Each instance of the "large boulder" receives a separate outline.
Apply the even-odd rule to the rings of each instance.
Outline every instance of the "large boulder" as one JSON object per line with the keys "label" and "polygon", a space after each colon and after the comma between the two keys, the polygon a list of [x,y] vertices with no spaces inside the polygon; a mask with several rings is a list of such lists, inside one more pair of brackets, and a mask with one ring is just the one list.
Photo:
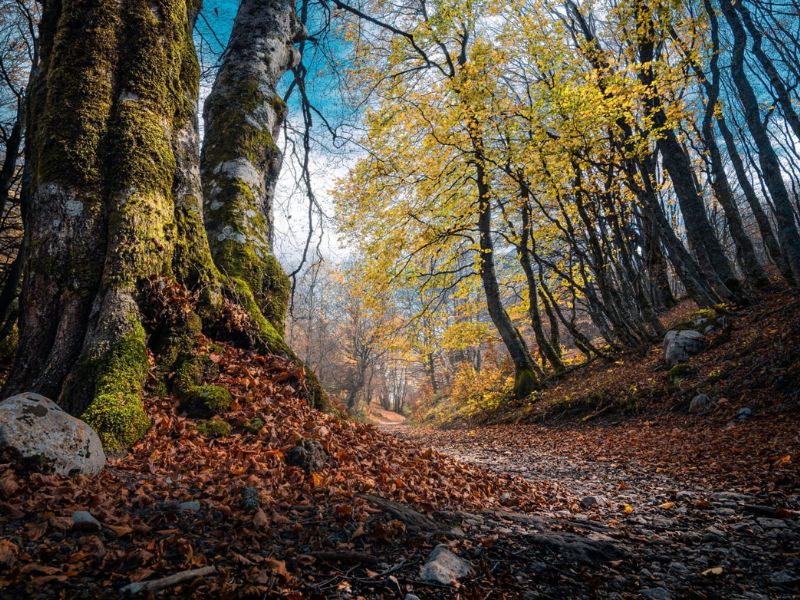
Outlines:
{"label": "large boulder", "polygon": [[665,361],[670,368],[679,363],[687,361],[690,356],[698,353],[705,348],[704,335],[694,330],[671,330],[666,333],[664,340],[664,351]]}
{"label": "large boulder", "polygon": [[89,425],[65,412],[53,401],[38,394],[27,392],[10,397],[0,403],[0,460],[14,464],[25,469],[60,475],[73,475],[78,474],[93,475],[101,471],[105,465],[106,459],[99,436]]}

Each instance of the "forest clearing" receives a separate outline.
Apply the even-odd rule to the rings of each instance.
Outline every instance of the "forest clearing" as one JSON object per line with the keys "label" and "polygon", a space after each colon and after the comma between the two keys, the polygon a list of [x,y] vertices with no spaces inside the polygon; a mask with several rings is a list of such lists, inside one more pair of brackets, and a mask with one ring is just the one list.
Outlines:
{"label": "forest clearing", "polygon": [[800,4],[789,0],[0,0],[0,598],[543,598],[795,598],[800,589]]}

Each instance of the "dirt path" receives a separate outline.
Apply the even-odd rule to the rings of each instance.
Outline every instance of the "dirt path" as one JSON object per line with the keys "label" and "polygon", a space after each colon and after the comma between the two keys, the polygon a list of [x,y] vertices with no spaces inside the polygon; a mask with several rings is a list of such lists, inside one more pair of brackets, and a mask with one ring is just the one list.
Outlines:
{"label": "dirt path", "polygon": [[[497,472],[510,473],[531,480],[554,480],[579,499],[569,510],[549,511],[545,508],[533,518],[500,514],[500,539],[518,550],[510,554],[529,557],[515,566],[528,587],[527,597],[558,597],[558,587],[544,575],[554,568],[559,574],[555,582],[575,577],[592,584],[586,588],[565,588],[559,593],[600,597],[685,598],[800,598],[800,527],[796,512],[798,497],[782,495],[777,503],[775,494],[746,492],[699,478],[691,467],[685,474],[670,473],[635,460],[599,459],[560,448],[557,432],[542,430],[535,439],[516,434],[514,426],[452,431],[416,429],[404,424],[382,429],[458,459]],[[536,534],[569,531],[592,544],[600,544],[582,558],[568,548],[569,538],[557,539],[553,545]],[[478,523],[478,529],[465,535],[480,535],[498,528],[498,522]],[[575,567],[570,574],[561,563],[565,561]],[[549,544],[550,554],[538,552]],[[528,437],[532,432],[521,427]]]}

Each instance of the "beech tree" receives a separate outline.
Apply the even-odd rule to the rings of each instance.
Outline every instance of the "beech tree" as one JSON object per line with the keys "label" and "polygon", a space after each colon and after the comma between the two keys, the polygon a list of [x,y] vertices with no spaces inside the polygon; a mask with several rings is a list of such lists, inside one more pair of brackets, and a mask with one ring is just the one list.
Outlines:
{"label": "beech tree", "polygon": [[[280,159],[274,140],[285,111],[274,92],[281,74],[296,64],[299,55],[292,44],[303,36],[290,1],[243,0],[208,104],[201,179],[197,108],[199,70],[191,32],[200,7],[200,0],[63,0],[44,0],[40,30],[40,54],[30,89],[28,117],[28,150],[31,192],[25,217],[19,351],[3,393],[31,390],[51,397],[96,428],[108,449],[122,450],[138,439],[149,425],[140,397],[148,374],[148,347],[156,352],[161,369],[192,368],[194,346],[200,330],[268,351],[294,356],[282,339],[288,282],[271,252],[270,205]],[[154,298],[173,285],[191,291],[195,308],[187,314],[160,310]],[[206,401],[225,400],[225,390],[204,386],[192,374],[189,391]],[[309,401],[322,407],[325,397],[311,374],[305,374]]]}

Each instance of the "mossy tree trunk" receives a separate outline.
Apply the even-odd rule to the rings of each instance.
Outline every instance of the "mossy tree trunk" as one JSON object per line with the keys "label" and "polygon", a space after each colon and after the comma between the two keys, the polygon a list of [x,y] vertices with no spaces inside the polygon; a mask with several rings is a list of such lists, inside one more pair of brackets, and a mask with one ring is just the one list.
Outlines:
{"label": "mossy tree trunk", "polygon": [[[32,390],[57,398],[60,404],[98,429],[107,449],[120,450],[132,444],[149,426],[141,399],[148,370],[147,348],[154,331],[146,330],[142,299],[152,278],[163,278],[202,292],[197,308],[204,329],[213,331],[221,303],[239,301],[255,327],[257,346],[292,355],[276,331],[250,302],[249,284],[221,276],[213,262],[203,220],[197,125],[198,66],[191,33],[200,0],[45,0],[40,31],[41,61],[31,89],[28,119],[32,197],[25,221],[19,352],[3,393]],[[180,340],[190,328],[177,323],[173,337]]]}
{"label": "mossy tree trunk", "polygon": [[205,222],[214,259],[221,270],[251,290],[262,313],[277,330],[282,331],[290,290],[289,281],[272,253],[272,203],[282,160],[281,152],[275,143],[286,114],[286,106],[275,89],[285,71],[299,64],[300,54],[293,44],[305,38],[305,29],[295,16],[294,3],[287,0],[243,0],[239,8],[229,42],[213,87],[204,107],[205,139],[201,164],[204,187]]}

